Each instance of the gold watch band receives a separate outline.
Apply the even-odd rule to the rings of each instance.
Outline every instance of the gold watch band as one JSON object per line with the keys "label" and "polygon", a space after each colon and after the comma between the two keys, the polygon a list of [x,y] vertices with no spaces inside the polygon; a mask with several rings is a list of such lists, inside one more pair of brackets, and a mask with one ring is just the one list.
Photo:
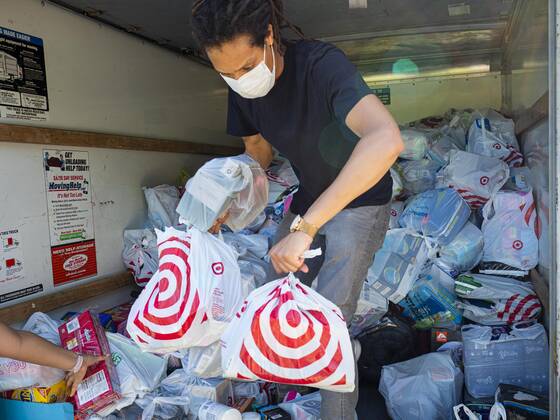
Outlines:
{"label": "gold watch band", "polygon": [[305,221],[302,217],[300,217],[299,222],[294,228],[293,231],[300,231],[308,235],[313,238],[314,238],[317,233],[319,229],[314,225]]}

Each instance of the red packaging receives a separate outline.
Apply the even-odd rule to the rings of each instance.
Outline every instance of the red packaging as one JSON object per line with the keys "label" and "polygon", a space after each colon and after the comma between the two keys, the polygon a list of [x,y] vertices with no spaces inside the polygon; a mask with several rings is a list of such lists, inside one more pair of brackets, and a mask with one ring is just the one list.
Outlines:
{"label": "red packaging", "polygon": [[[115,366],[110,359],[107,361],[103,361],[89,367],[82,383],[78,386],[76,394],[71,398],[76,409],[78,418],[84,418],[107,406],[120,398],[120,389],[118,377]],[[63,347],[78,354],[95,355],[110,355],[110,349],[105,332],[100,324],[98,315],[89,311],[77,315],[59,327],[59,334]]]}

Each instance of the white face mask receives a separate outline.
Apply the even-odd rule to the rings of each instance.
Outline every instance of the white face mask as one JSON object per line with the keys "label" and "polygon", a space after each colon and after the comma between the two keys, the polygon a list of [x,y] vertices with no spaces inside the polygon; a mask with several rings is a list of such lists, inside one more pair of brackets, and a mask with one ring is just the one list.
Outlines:
{"label": "white face mask", "polygon": [[273,61],[273,68],[271,72],[265,62],[266,54],[266,46],[265,44],[263,61],[261,62],[254,68],[242,76],[238,79],[235,79],[221,75],[222,77],[231,88],[233,90],[241,96],[247,99],[253,99],[263,97],[267,95],[273,87],[275,82],[275,58],[273,46],[271,45]]}

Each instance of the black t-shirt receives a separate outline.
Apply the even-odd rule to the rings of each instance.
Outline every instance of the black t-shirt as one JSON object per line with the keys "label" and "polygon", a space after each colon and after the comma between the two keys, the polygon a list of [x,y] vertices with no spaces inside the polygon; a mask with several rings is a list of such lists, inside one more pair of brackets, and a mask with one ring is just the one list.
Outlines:
{"label": "black t-shirt", "polygon": [[[349,158],[359,138],[345,124],[346,116],[360,100],[372,92],[342,51],[327,43],[303,40],[288,45],[285,55],[284,70],[271,91],[265,97],[254,99],[245,99],[230,89],[227,129],[228,134],[241,137],[260,134],[284,156],[290,160],[300,181],[300,187],[293,200],[291,209],[293,213],[303,215],[324,190],[329,187]],[[392,180],[388,172],[375,186],[348,204],[348,208],[385,204],[390,201],[392,192]]]}

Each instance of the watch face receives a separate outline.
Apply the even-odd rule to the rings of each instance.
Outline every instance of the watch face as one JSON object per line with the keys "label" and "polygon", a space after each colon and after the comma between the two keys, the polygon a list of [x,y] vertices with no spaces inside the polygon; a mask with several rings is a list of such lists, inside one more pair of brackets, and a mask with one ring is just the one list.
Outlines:
{"label": "watch face", "polygon": [[296,229],[297,230],[301,223],[302,219],[299,215],[297,216],[296,216],[291,225],[290,229],[293,233]]}

